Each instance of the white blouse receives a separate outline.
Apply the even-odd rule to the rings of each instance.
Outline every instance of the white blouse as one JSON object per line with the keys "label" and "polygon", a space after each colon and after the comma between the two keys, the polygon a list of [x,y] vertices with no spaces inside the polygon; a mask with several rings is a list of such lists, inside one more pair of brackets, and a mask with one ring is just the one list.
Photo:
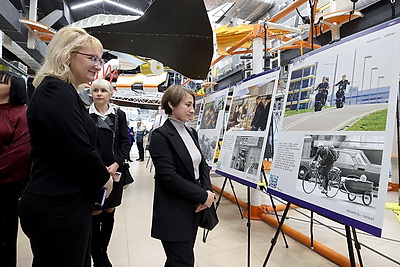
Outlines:
{"label": "white blouse", "polygon": [[178,132],[184,143],[191,157],[193,165],[195,177],[196,180],[200,179],[199,178],[199,167],[201,160],[201,154],[199,150],[195,144],[194,141],[189,133],[186,129],[185,127],[185,123],[182,121],[169,117],[169,119],[174,126]]}

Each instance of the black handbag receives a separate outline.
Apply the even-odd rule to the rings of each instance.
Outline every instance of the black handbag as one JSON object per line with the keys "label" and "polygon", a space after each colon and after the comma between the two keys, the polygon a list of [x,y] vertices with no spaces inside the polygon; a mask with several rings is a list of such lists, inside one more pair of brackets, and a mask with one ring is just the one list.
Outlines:
{"label": "black handbag", "polygon": [[199,227],[209,230],[212,230],[219,222],[218,215],[217,217],[216,209],[214,205],[214,203],[212,203],[212,206],[201,211],[200,212],[200,220]]}
{"label": "black handbag", "polygon": [[134,182],[134,180],[131,174],[129,169],[130,167],[128,163],[124,163],[123,166],[122,172],[123,186],[128,185]]}

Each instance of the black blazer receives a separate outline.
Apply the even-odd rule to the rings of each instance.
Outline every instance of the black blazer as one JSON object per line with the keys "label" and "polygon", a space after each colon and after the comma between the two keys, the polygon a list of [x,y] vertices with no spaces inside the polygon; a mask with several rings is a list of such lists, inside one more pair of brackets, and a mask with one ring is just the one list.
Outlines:
{"label": "black blazer", "polygon": [[97,115],[93,113],[89,114],[96,126],[100,144],[100,148],[102,159],[106,166],[108,166],[115,162],[117,162],[119,166],[118,171],[122,172],[122,168],[125,160],[128,156],[131,146],[129,141],[128,132],[128,128],[126,122],[126,114],[119,108],[115,108],[115,115],[111,113],[108,117],[112,125],[109,125],[105,122]]}
{"label": "black blazer", "polygon": [[[195,213],[197,204],[206,202],[208,196],[206,190],[212,190],[209,174],[209,170],[203,156],[199,168],[199,174],[201,185],[196,184],[192,161],[188,150],[176,129],[170,121],[166,120],[163,126],[158,128],[153,131],[149,149],[155,168],[155,184],[153,206],[153,215],[151,236],[163,241],[178,242],[189,241],[195,238],[193,234],[199,223],[199,213]],[[197,134],[194,130],[189,132],[199,150]]]}
{"label": "black blazer", "polygon": [[85,108],[76,90],[72,85],[52,77],[46,77],[34,92],[28,108],[27,115],[32,147],[32,174],[26,190],[33,194],[45,196],[62,196],[76,194],[82,194],[93,200],[101,190],[102,186],[106,183],[110,176],[97,151],[97,139],[96,128]]}

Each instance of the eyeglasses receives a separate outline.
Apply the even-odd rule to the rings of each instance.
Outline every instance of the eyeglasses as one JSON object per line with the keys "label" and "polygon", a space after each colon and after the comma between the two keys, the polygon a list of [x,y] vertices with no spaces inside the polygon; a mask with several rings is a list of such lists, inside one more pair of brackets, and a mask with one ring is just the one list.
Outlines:
{"label": "eyeglasses", "polygon": [[97,66],[103,67],[105,63],[106,62],[102,59],[94,55],[80,52],[76,51],[78,52],[74,52],[85,56],[86,56],[92,61],[94,65],[99,65]]}

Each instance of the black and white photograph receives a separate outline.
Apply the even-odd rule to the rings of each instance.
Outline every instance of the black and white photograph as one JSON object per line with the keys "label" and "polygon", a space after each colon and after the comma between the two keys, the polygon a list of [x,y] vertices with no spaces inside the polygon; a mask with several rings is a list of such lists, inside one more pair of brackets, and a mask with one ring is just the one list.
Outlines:
{"label": "black and white photograph", "polygon": [[218,142],[219,136],[212,136],[205,133],[201,133],[199,137],[199,142],[200,148],[207,163],[210,165],[213,163],[214,159],[215,150]]}
{"label": "black and white photograph", "polygon": [[256,174],[259,167],[259,159],[261,155],[262,150],[261,148],[264,141],[264,137],[244,136],[237,136],[236,139],[231,160],[231,168],[236,170],[250,174]]}
{"label": "black and white photograph", "polygon": [[337,200],[352,202],[367,206],[371,206],[374,198],[376,198],[378,193],[384,140],[383,136],[356,136],[334,135],[307,135],[304,139],[302,154],[298,175],[298,184],[302,184],[297,188],[307,194],[314,194]]}

